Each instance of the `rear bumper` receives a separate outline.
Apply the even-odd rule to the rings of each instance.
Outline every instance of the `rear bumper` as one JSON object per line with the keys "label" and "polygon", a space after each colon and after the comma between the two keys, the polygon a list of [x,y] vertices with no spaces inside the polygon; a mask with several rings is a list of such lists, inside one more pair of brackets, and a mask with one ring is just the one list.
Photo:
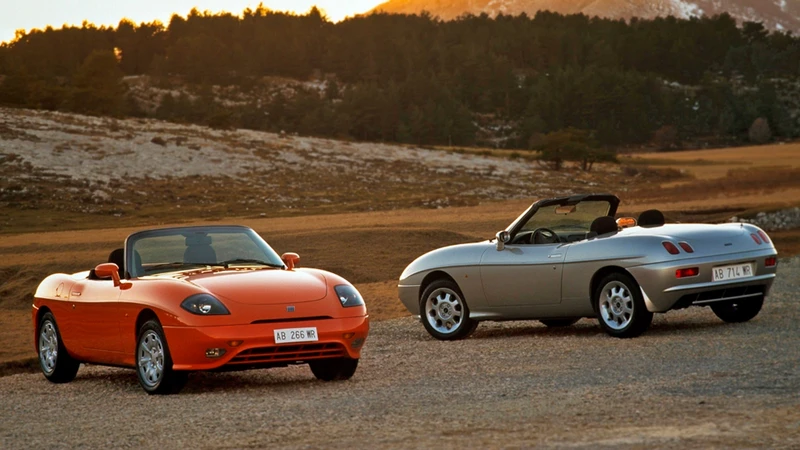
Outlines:
{"label": "rear bumper", "polygon": [[[198,371],[219,369],[224,370],[233,370],[260,367],[277,366],[305,362],[309,360],[345,357],[356,359],[360,357],[360,352],[369,331],[369,320],[367,315],[362,317],[269,323],[229,326],[199,327],[163,327],[175,370]],[[283,344],[275,344],[274,330],[278,329],[316,327],[318,335],[318,341]],[[221,357],[209,358],[205,356],[207,349],[224,349],[225,353]],[[243,341],[240,345],[234,347],[230,345],[230,341]]]}
{"label": "rear bumper", "polygon": [[[765,267],[765,259],[776,254],[774,249],[702,258],[690,258],[656,264],[632,267],[628,268],[641,287],[647,308],[652,312],[665,312],[672,309],[693,305],[706,305],[716,301],[737,300],[745,301],[750,298],[768,294],[777,272],[777,266]],[[721,282],[712,282],[712,268],[732,264],[753,263],[755,268],[753,277],[744,278]],[[698,267],[700,272],[697,276],[678,279],[675,274],[677,269]]]}

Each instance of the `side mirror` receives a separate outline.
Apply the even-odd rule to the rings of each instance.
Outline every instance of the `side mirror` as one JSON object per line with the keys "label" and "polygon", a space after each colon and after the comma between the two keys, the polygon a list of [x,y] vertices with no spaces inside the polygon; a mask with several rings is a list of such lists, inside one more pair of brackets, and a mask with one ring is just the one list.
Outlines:
{"label": "side mirror", "polygon": [[293,270],[300,258],[298,254],[289,252],[290,253],[284,253],[281,257],[282,260],[287,267],[287,270]]}
{"label": "side mirror", "polygon": [[504,230],[496,233],[496,245],[497,251],[501,251],[505,248],[505,244],[509,242],[511,238],[510,233]]}
{"label": "side mirror", "polygon": [[98,265],[95,269],[95,273],[98,278],[112,278],[115,287],[119,287],[122,289],[127,289],[131,287],[132,283],[125,281],[126,282],[121,281],[119,274],[119,267],[114,263],[103,263]]}

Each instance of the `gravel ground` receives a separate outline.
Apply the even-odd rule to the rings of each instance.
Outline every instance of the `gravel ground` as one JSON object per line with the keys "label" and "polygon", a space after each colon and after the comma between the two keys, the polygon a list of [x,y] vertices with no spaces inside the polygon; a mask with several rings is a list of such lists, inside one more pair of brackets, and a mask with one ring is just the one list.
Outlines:
{"label": "gravel ground", "polygon": [[567,329],[548,329],[536,322],[483,323],[471,339],[452,343],[433,341],[411,317],[375,323],[355,377],[349,382],[325,383],[316,381],[306,366],[234,373],[192,375],[188,387],[178,396],[150,397],[141,390],[132,371],[91,366],[82,367],[75,382],[65,385],[51,385],[39,374],[20,374],[0,378],[0,448],[135,447],[139,448],[278,447],[284,448],[409,447],[682,448],[800,448],[800,257],[780,262],[779,276],[762,313],[749,323],[732,325],[720,322],[709,309],[694,308],[657,316],[653,326],[642,338],[621,341],[604,336],[595,322],[586,319]]}

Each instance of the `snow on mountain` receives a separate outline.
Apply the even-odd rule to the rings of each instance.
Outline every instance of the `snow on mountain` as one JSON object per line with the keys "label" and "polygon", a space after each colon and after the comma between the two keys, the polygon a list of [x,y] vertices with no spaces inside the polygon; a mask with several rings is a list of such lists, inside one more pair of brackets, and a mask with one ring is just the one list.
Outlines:
{"label": "snow on mountain", "polygon": [[426,11],[439,18],[449,20],[467,13],[477,15],[484,13],[494,16],[501,14],[517,15],[523,12],[531,16],[542,10],[548,10],[564,14],[582,13],[591,16],[628,19],[632,17],[650,18],[661,17],[670,15],[685,19],[707,15],[711,16],[727,12],[739,22],[748,21],[762,22],[768,28],[774,30],[790,30],[800,33],[800,0],[390,0],[378,6],[373,10],[393,13],[414,14]]}

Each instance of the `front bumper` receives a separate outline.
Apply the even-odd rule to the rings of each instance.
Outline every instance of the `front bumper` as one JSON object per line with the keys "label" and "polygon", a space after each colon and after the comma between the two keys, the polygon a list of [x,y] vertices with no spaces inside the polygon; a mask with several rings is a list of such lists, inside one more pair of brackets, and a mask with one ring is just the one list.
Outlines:
{"label": "front bumper", "polygon": [[403,304],[413,316],[420,316],[420,285],[406,285],[400,284],[398,287],[398,294],[399,298]]}
{"label": "front bumper", "polygon": [[[164,330],[175,370],[197,371],[210,370],[233,370],[260,367],[279,366],[304,362],[309,360],[344,357],[355,359],[360,358],[360,352],[369,331],[369,316],[360,317],[227,326],[195,327],[183,327],[165,326]],[[316,327],[319,341],[282,344],[275,344],[274,330],[278,329]],[[225,354],[215,358],[206,358],[206,349],[225,349]],[[240,345],[234,347],[230,345],[230,341],[242,341]]]}
{"label": "front bumper", "polygon": [[[672,309],[688,306],[692,304],[703,305],[718,301],[735,300],[758,296],[760,291],[767,296],[776,275],[777,266],[765,267],[765,259],[776,254],[774,249],[700,258],[689,258],[655,264],[631,267],[627,269],[640,285],[647,308],[652,312],[665,312]],[[736,264],[753,262],[755,271],[752,277],[720,282],[712,282],[712,269],[716,267]],[[692,277],[676,279],[676,269],[699,267],[699,275]]]}

